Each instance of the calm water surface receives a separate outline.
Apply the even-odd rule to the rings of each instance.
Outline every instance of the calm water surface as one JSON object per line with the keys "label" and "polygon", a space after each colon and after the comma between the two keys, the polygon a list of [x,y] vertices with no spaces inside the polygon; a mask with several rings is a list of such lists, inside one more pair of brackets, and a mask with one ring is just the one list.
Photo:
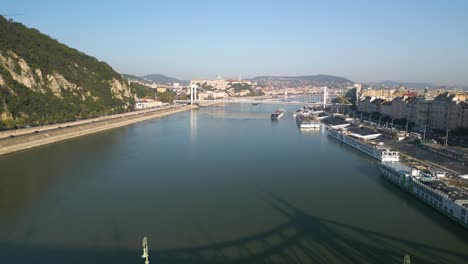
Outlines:
{"label": "calm water surface", "polygon": [[324,129],[299,131],[292,116],[295,106],[287,107],[287,114],[277,122],[272,122],[268,115],[279,106],[267,105],[234,104],[203,108],[6,156],[0,157],[0,263],[141,263],[141,238],[148,236],[151,263],[328,263],[402,263],[404,254],[410,254],[413,263],[468,263],[468,232],[407,194],[381,177],[376,161],[327,137]]}

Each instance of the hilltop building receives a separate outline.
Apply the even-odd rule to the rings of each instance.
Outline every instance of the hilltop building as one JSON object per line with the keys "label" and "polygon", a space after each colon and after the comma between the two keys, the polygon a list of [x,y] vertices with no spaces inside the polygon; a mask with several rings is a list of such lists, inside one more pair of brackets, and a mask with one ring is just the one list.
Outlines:
{"label": "hilltop building", "polygon": [[216,79],[214,80],[207,80],[195,79],[190,81],[190,85],[197,85],[201,86],[204,84],[208,86],[211,86],[217,90],[226,90],[228,87],[227,82],[222,78],[220,74],[218,74]]}
{"label": "hilltop building", "polygon": [[208,100],[221,99],[229,96],[228,95],[226,92],[222,91],[203,91],[205,92],[200,92],[198,95],[198,99],[201,100]]}

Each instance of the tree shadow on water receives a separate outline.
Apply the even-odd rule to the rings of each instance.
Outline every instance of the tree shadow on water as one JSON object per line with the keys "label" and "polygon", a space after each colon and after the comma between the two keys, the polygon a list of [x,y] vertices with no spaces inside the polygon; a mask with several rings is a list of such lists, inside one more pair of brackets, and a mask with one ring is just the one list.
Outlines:
{"label": "tree shadow on water", "polygon": [[468,251],[462,253],[435,247],[389,235],[384,234],[338,222],[309,215],[279,197],[272,195],[274,201],[271,205],[292,221],[296,222],[298,229],[302,229],[301,243],[306,243],[314,246],[307,249],[310,255],[316,258],[319,256],[318,252],[322,252],[328,258],[320,258],[317,263],[403,263],[403,257],[406,253],[410,255],[413,263],[467,263],[468,257]]}
{"label": "tree shadow on water", "polygon": [[[392,236],[313,216],[308,214],[281,198],[272,194],[269,202],[273,209],[286,217],[286,222],[264,232],[238,239],[211,244],[203,246],[165,250],[150,250],[150,263],[197,263],[201,264],[218,263],[368,263],[403,263],[403,255],[409,254],[413,263],[467,263],[468,257],[468,252],[461,253],[399,238]],[[141,251],[120,249],[115,251],[91,250],[78,250],[52,249],[0,243],[0,263],[34,263],[38,264],[69,263],[144,263],[140,257]]]}

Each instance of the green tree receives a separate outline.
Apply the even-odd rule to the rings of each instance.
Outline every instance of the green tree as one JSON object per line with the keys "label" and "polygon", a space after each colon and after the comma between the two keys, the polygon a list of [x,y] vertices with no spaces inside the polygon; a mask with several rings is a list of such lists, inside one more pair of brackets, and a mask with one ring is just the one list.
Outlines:
{"label": "green tree", "polygon": [[142,98],[147,97],[152,99],[156,98],[157,93],[156,90],[150,87],[137,83],[131,83],[130,86],[130,88],[135,95],[139,98]]}
{"label": "green tree", "polygon": [[234,90],[235,92],[239,92],[243,90],[252,90],[252,87],[251,86],[247,84],[235,83],[236,84],[232,84],[231,86]]}
{"label": "green tree", "polygon": [[210,91],[214,91],[216,90],[212,85],[208,85],[206,82],[202,84],[201,87],[206,90]]}
{"label": "green tree", "polygon": [[163,93],[158,93],[157,97],[162,101],[160,102],[167,102],[169,103],[173,101],[176,96],[176,94],[175,92],[167,91]]}
{"label": "green tree", "polygon": [[344,97],[345,97],[351,102],[354,104],[355,104],[357,96],[356,91],[357,93],[357,89],[356,88],[352,88],[350,89],[349,89],[345,92]]}

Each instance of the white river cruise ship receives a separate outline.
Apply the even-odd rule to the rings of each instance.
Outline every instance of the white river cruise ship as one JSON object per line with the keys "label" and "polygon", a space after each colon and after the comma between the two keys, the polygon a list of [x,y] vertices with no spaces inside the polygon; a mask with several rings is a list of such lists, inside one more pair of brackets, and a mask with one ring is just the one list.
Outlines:
{"label": "white river cruise ship", "polygon": [[399,161],[399,152],[395,151],[383,146],[383,142],[378,144],[369,141],[375,139],[381,136],[381,134],[366,130],[359,127],[352,127],[350,128],[329,128],[328,135],[362,152],[367,154],[372,157],[381,161]]}

